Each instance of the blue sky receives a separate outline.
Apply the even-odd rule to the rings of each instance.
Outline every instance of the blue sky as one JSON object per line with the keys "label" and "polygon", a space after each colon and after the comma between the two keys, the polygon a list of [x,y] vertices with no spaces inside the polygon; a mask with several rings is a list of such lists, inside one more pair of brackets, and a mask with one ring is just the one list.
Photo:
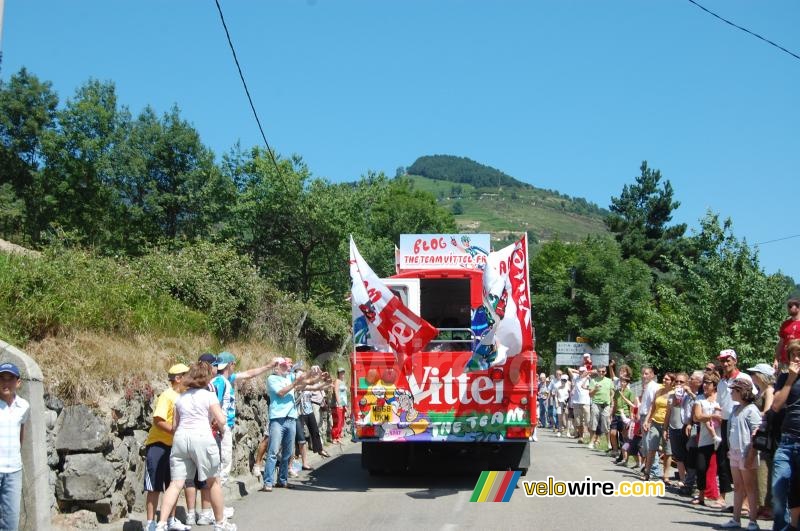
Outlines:
{"label": "blue sky", "polygon": [[[800,61],[706,14],[687,1],[525,1],[378,0],[220,1],[268,140],[280,154],[301,154],[315,175],[335,181],[353,180],[370,170],[393,173],[425,153],[466,156],[535,185],[586,198],[603,206],[635,177],[643,159],[671,181],[681,205],[674,219],[694,227],[708,209],[733,219],[735,235],[754,243],[800,234],[794,220],[800,163]],[[240,140],[244,147],[262,143],[234,66],[213,0],[129,1],[5,0],[2,76],[5,81],[22,66],[52,84],[63,101],[90,77],[115,81],[120,101],[136,113],[149,104],[162,113],[175,104],[219,156]],[[800,3],[793,1],[698,0],[706,7],[800,54]],[[767,272],[783,271],[800,281],[800,237],[760,246],[761,262]]]}

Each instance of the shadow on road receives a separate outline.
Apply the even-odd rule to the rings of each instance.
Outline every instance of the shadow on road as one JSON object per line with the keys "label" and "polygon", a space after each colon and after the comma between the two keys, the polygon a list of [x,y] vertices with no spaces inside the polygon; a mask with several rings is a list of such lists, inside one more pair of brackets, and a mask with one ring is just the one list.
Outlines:
{"label": "shadow on road", "polygon": [[332,460],[325,462],[299,481],[295,480],[296,490],[319,491],[339,491],[364,492],[374,489],[420,489],[409,491],[406,495],[415,499],[433,499],[456,494],[460,491],[472,491],[481,472],[470,472],[455,470],[430,469],[423,472],[372,476],[365,470],[361,468],[360,454],[343,454]]}

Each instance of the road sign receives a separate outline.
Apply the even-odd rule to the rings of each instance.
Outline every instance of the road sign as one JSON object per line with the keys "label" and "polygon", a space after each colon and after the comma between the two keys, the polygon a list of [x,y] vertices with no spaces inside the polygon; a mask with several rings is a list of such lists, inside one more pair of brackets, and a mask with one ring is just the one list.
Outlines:
{"label": "road sign", "polygon": [[[583,354],[556,354],[556,365],[561,366],[576,366],[583,365]],[[607,366],[609,361],[609,355],[605,354],[591,354],[592,363],[594,367]]]}
{"label": "road sign", "polygon": [[608,355],[610,351],[608,343],[602,343],[594,346],[583,342],[557,342],[556,349],[557,354],[582,354],[586,353],[595,354],[601,354]]}

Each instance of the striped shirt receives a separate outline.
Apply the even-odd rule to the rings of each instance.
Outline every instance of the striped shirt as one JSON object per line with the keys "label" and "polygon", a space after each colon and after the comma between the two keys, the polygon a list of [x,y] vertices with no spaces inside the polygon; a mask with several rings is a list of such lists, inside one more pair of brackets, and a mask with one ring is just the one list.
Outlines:
{"label": "striped shirt", "polygon": [[10,405],[0,399],[0,473],[9,473],[16,472],[22,469],[22,463],[20,439],[21,428],[28,420],[30,407],[27,401],[17,395]]}

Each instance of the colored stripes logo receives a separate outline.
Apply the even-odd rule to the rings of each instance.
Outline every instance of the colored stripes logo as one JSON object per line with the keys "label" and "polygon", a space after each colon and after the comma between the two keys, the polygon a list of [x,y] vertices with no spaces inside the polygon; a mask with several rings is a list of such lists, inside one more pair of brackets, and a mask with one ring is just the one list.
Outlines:
{"label": "colored stripes logo", "polygon": [[483,471],[474,489],[470,502],[508,502],[514,491],[521,474],[521,471]]}

